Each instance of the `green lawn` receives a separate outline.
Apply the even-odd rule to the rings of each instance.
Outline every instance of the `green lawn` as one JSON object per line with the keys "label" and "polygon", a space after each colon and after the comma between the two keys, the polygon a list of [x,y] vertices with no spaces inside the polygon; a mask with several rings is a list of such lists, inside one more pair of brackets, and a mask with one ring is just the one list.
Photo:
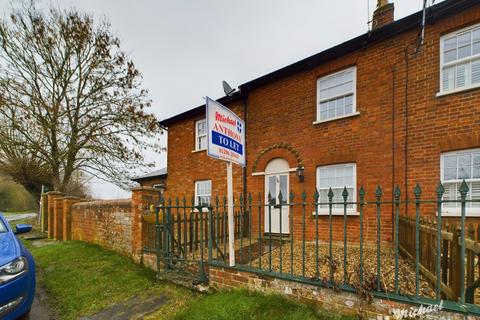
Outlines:
{"label": "green lawn", "polygon": [[[12,230],[15,231],[16,229],[16,225],[19,224],[31,224],[33,228],[32,230],[35,231],[33,232],[39,231],[40,227],[37,224],[37,218],[24,218],[26,219],[22,219],[14,221],[8,222]],[[27,244],[28,246],[28,243]]]}
{"label": "green lawn", "polygon": [[118,255],[110,251],[104,250],[97,246],[75,241],[56,242],[37,248],[29,245],[29,248],[34,256],[37,264],[40,283],[45,289],[53,305],[62,319],[76,319],[81,316],[91,315],[108,306],[135,296],[144,297],[163,294],[172,298],[171,303],[178,299],[188,299],[194,296],[192,292],[175,286],[161,283],[155,280],[155,272],[135,264],[132,260]]}
{"label": "green lawn", "polygon": [[182,311],[175,315],[175,319],[180,320],[185,320],[189,319],[194,320],[219,320],[226,319],[237,320],[250,319],[254,320],[267,319],[303,320],[316,319],[349,319],[339,315],[333,315],[309,305],[302,305],[277,295],[265,295],[258,293],[241,290],[224,293],[218,293],[201,297],[197,299],[190,304]]}
{"label": "green lawn", "polygon": [[53,307],[57,310],[61,319],[77,319],[82,316],[91,315],[106,307],[137,295],[140,302],[143,297],[163,295],[168,298],[168,303],[160,308],[153,314],[147,317],[148,320],[161,319],[334,319],[341,318],[316,309],[312,306],[302,305],[279,296],[258,294],[245,291],[222,292],[206,295],[199,294],[177,286],[157,281],[154,272],[136,264],[128,258],[123,257],[94,245],[76,241],[62,242],[47,241],[45,246],[35,247],[26,240],[27,245],[36,259],[40,284],[45,290]]}

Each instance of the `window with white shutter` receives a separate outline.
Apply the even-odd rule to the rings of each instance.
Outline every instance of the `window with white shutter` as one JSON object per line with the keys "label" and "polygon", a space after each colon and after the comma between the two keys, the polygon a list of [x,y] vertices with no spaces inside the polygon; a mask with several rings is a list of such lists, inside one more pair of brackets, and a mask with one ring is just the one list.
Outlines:
{"label": "window with white shutter", "polygon": [[446,94],[473,88],[480,87],[480,25],[476,25],[471,27],[446,35],[441,38],[441,73],[440,94]]}
{"label": "window with white shutter", "polygon": [[[480,153],[480,149],[467,150],[445,153],[441,155],[441,177],[442,183],[445,189],[444,200],[461,200],[459,191],[458,191],[463,180],[467,182],[469,189],[467,200],[477,200],[478,202],[466,202],[466,211],[467,215],[480,215]],[[448,215],[460,215],[461,211],[461,202],[444,203],[442,209],[442,213]]]}

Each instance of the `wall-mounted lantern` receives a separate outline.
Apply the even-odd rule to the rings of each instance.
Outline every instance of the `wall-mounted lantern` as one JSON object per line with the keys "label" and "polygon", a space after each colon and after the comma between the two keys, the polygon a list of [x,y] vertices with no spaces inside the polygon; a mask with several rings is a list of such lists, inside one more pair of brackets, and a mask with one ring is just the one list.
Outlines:
{"label": "wall-mounted lantern", "polygon": [[296,171],[298,178],[299,176],[299,181],[303,183],[304,181],[304,171],[305,171],[304,167],[299,167],[301,166],[297,167]]}

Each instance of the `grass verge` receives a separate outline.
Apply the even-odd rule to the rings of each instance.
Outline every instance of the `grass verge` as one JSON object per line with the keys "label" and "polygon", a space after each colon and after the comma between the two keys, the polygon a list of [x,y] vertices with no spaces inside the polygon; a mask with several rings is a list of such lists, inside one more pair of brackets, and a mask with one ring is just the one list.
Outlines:
{"label": "grass verge", "polygon": [[[93,245],[74,241],[68,242],[52,242],[40,247],[28,246],[34,256],[39,270],[38,274],[40,285],[44,287],[53,306],[58,312],[61,319],[77,319],[82,316],[91,315],[115,303],[136,296],[140,300],[152,295],[166,295],[170,300],[164,307],[168,313],[168,306],[179,300],[190,300],[194,294],[188,290],[156,281],[154,272],[136,264],[131,260]],[[173,314],[167,315],[170,319]]]}
{"label": "grass verge", "polygon": [[136,264],[131,260],[91,244],[76,241],[60,242],[42,240],[43,246],[33,246],[31,242],[25,241],[35,258],[38,268],[39,283],[45,290],[52,305],[56,310],[61,319],[75,319],[94,314],[101,310],[118,302],[137,296],[139,304],[143,298],[162,295],[167,297],[167,303],[144,319],[148,320],[173,319],[181,320],[219,319],[283,319],[287,320],[302,319],[348,319],[348,318],[323,311],[312,306],[300,304],[276,295],[267,295],[241,290],[202,295],[183,288],[157,281],[154,272]]}
{"label": "grass verge", "polygon": [[256,320],[279,319],[290,320],[327,319],[351,319],[340,315],[332,314],[309,305],[303,305],[292,301],[278,295],[265,295],[244,290],[236,290],[229,292],[222,292],[201,297],[190,304],[182,311],[175,316],[175,320],[201,320],[205,319],[220,320],[226,319],[237,320],[249,319]]}

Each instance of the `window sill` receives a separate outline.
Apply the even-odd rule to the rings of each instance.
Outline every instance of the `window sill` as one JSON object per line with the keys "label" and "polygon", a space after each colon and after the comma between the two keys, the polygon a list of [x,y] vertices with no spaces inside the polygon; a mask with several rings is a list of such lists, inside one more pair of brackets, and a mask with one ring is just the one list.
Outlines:
{"label": "window sill", "polygon": [[[347,211],[347,216],[359,216],[360,214],[359,212],[355,211]],[[323,216],[321,217],[327,216],[327,217],[329,216],[329,212],[327,211],[319,211],[318,213],[318,216]],[[342,212],[336,211],[332,211],[332,216],[344,216],[344,213]],[[315,211],[311,214],[314,218],[317,214]]]}
{"label": "window sill", "polygon": [[200,150],[196,150],[190,151],[193,153],[198,153],[207,151],[207,149],[198,149]]}
{"label": "window sill", "polygon": [[[456,211],[447,211],[442,210],[442,212],[441,216],[444,217],[461,218],[461,212],[460,210]],[[480,217],[480,209],[478,209],[474,211],[473,212],[467,209],[466,212],[465,217],[469,218],[470,217]],[[438,216],[438,212],[436,210],[435,215],[436,216]]]}
{"label": "window sill", "polygon": [[337,120],[353,117],[360,115],[360,111],[359,113],[358,111],[351,114],[346,115],[333,118],[319,121],[315,121],[311,124],[316,125],[321,124]]}
{"label": "window sill", "polygon": [[461,88],[449,91],[443,92],[438,92],[436,95],[437,98],[439,98],[455,94],[460,93],[462,93],[478,89],[480,89],[480,85],[475,85],[477,86],[473,86],[465,88]]}

